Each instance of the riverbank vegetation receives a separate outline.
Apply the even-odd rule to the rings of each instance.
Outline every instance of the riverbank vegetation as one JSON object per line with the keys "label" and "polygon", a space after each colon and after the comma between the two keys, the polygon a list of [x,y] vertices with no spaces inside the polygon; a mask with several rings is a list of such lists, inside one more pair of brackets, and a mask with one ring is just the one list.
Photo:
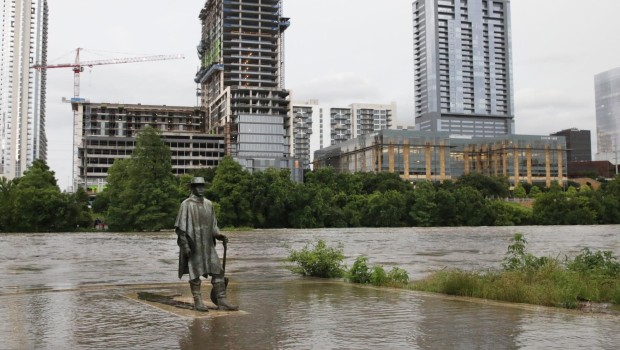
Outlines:
{"label": "riverbank vegetation", "polygon": [[620,177],[604,183],[599,189],[593,190],[587,185],[572,184],[564,189],[555,183],[548,189],[542,184],[522,183],[511,189],[507,178],[485,176],[475,173],[464,175],[453,181],[411,183],[392,173],[338,173],[330,167],[306,172],[303,183],[292,182],[289,170],[270,169],[250,174],[230,157],[224,157],[216,168],[206,168],[178,177],[172,175],[170,152],[156,129],[147,128],[138,135],[135,149],[131,158],[116,161],[109,170],[107,187],[97,195],[92,205],[92,214],[88,207],[89,198],[81,188],[74,194],[60,193],[53,172],[39,159],[22,177],[12,180],[0,179],[0,232],[69,231],[93,224],[93,218],[105,218],[108,229],[116,231],[154,231],[172,228],[179,204],[189,195],[189,183],[193,176],[203,176],[207,182],[206,195],[214,203],[220,227],[278,228],[400,227],[545,225],[600,224],[620,224]]}
{"label": "riverbank vegetation", "polygon": [[[308,245],[300,251],[291,250],[287,261],[296,263],[292,271],[307,276],[330,278],[345,277],[349,282],[382,286],[386,286],[458,296],[481,298],[500,301],[566,308],[577,308],[584,303],[608,303],[620,306],[620,261],[608,251],[592,251],[586,247],[575,258],[538,257],[526,252],[527,241],[522,234],[516,234],[511,241],[501,269],[482,272],[468,271],[453,269],[438,271],[419,281],[410,281],[406,271],[397,267],[388,272],[380,265],[368,267],[368,257],[358,256],[350,269],[343,265],[344,256],[341,246],[335,248],[329,247],[320,239],[311,250]],[[325,271],[339,271],[340,273],[325,273]]]}
{"label": "riverbank vegetation", "polygon": [[381,265],[368,266],[368,258],[364,256],[357,257],[351,268],[346,267],[343,262],[345,258],[342,245],[335,247],[328,247],[324,240],[319,240],[315,243],[308,244],[300,250],[290,250],[286,261],[296,264],[289,267],[292,272],[305,276],[324,278],[339,278],[343,277],[354,283],[367,284],[377,286],[405,286],[409,280],[407,272],[401,268],[395,267],[388,271]]}
{"label": "riverbank vegetation", "polygon": [[437,272],[425,279],[411,283],[409,289],[440,293],[451,295],[482,298],[502,301],[568,308],[576,308],[583,302],[610,303],[620,306],[620,264],[610,251],[599,251],[593,252],[586,248],[573,258],[536,257],[526,251],[526,239],[520,234],[516,234],[508,249],[507,256],[502,265],[502,271],[474,272],[455,269]]}

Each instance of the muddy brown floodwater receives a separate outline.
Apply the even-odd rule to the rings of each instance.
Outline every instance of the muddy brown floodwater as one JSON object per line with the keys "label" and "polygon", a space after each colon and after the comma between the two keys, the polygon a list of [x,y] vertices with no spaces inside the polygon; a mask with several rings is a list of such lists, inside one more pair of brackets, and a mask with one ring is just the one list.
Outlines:
{"label": "muddy brown floodwater", "polygon": [[[453,267],[475,270],[498,268],[513,234],[522,231],[528,241],[528,250],[536,255],[560,256],[577,254],[581,248],[609,250],[620,256],[620,226],[569,226],[535,227],[516,227],[281,230],[260,230],[230,233],[227,268],[230,277],[229,298],[241,306],[242,312],[226,314],[212,312],[208,314],[177,313],[134,300],[140,290],[168,295],[188,293],[187,277],[181,282],[176,277],[177,249],[174,232],[132,234],[116,233],[0,234],[0,349],[411,349],[617,349],[620,342],[620,316],[591,314],[548,308],[462,299],[409,291],[367,287],[338,281],[303,278],[292,274],[283,263],[289,249],[298,249],[321,238],[331,246],[341,242],[349,265],[360,255],[368,256],[370,265],[380,264],[389,269],[394,265],[406,269],[413,280],[442,268]],[[210,283],[202,285],[207,297]]]}

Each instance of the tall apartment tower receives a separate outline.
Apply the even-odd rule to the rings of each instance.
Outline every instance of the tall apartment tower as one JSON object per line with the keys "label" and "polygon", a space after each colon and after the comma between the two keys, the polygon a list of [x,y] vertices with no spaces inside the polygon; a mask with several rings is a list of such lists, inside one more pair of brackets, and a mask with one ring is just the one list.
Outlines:
{"label": "tall apartment tower", "polygon": [[415,102],[416,126],[422,131],[445,131],[453,134],[477,137],[492,137],[514,133],[514,121],[510,19],[510,0],[413,0],[414,35]]}
{"label": "tall apartment tower", "polygon": [[201,105],[206,115],[208,132],[225,135],[226,153],[250,171],[266,169],[270,167],[281,168],[292,168],[291,160],[292,144],[291,106],[288,91],[284,89],[284,62],[283,33],[289,25],[289,19],[282,17],[282,0],[210,0],[205,3],[199,17],[202,23],[202,37],[197,49],[202,64],[194,80],[200,85]]}
{"label": "tall apartment tower", "polygon": [[609,161],[615,164],[619,164],[620,140],[620,67],[595,75],[595,92],[596,114],[597,136],[598,146],[595,158],[600,161],[605,160]]}
{"label": "tall apartment tower", "polygon": [[46,75],[45,70],[40,71],[30,68],[33,64],[45,64],[47,52],[47,37],[48,9],[46,0],[3,0],[2,15],[0,77],[0,175],[9,179],[22,176],[27,167],[36,159],[47,159],[47,141],[45,131],[45,97]]}

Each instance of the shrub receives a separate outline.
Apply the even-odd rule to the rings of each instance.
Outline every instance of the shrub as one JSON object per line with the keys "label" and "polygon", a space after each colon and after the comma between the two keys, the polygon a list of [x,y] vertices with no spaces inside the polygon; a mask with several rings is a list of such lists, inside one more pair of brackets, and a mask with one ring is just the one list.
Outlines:
{"label": "shrub", "polygon": [[364,256],[359,256],[347,273],[347,277],[351,282],[365,284],[371,284],[375,286],[389,286],[402,285],[408,283],[409,279],[408,273],[403,268],[394,267],[387,273],[382,265],[376,265],[371,268],[368,267],[368,258]]}
{"label": "shrub", "polygon": [[588,248],[583,248],[580,254],[575,257],[573,261],[567,261],[567,265],[568,269],[576,272],[597,275],[603,277],[615,278],[620,277],[620,262],[618,262],[616,257],[613,256],[611,251],[599,251],[593,252]]}
{"label": "shrub", "polygon": [[375,286],[383,286],[388,284],[388,278],[384,268],[380,265],[375,265],[372,269],[370,275],[370,283]]}
{"label": "shrub", "polygon": [[401,268],[395,267],[393,267],[391,271],[388,274],[388,278],[391,283],[400,284],[405,284],[409,282],[409,277],[407,271]]}
{"label": "shrub", "polygon": [[349,270],[347,274],[348,279],[352,282],[356,283],[365,284],[370,283],[370,273],[368,265],[367,267],[367,262],[368,258],[364,256],[358,256],[352,266]]}
{"label": "shrub", "polygon": [[311,249],[309,243],[300,251],[291,250],[286,261],[295,262],[297,265],[291,268],[293,272],[306,276],[326,278],[334,278],[343,277],[345,270],[343,265],[344,255],[341,243],[337,248],[327,246],[324,240],[318,240]]}

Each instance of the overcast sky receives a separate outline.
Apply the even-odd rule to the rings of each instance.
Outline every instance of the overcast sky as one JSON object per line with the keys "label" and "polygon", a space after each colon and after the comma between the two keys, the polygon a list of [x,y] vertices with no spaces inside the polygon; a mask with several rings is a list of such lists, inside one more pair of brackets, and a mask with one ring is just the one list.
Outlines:
{"label": "overcast sky", "polygon": [[[347,106],[351,103],[397,103],[398,124],[413,124],[413,60],[411,0],[284,0],[284,15],[291,18],[291,26],[286,32],[286,88],[291,89],[294,100],[319,99],[322,104]],[[48,64],[73,62],[76,47],[86,48],[81,60],[93,60],[141,55],[184,54],[185,60],[110,65],[87,68],[81,76],[81,96],[93,102],[192,105],[196,104],[194,76],[198,66],[196,47],[200,39],[200,23],[197,16],[205,0],[49,0]],[[594,74],[620,66],[620,48],[618,44],[620,4],[619,0],[512,0],[511,6],[516,133],[541,135],[573,127],[591,130],[595,142]],[[61,102],[62,97],[73,97],[73,73],[69,68],[48,70],[47,109],[48,163],[56,175],[62,190],[70,183],[72,163],[72,114],[70,105]]]}

